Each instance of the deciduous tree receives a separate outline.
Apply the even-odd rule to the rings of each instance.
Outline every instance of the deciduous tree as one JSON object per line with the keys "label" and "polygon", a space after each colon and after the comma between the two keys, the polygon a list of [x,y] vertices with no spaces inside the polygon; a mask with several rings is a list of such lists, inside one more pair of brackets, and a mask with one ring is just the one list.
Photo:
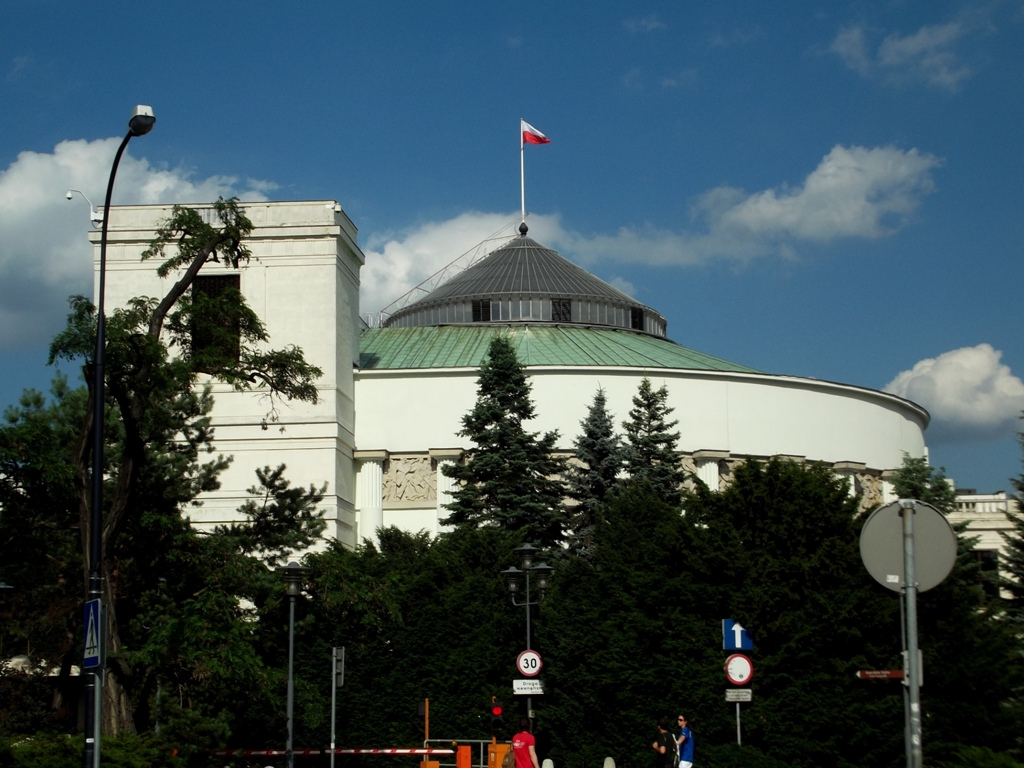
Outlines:
{"label": "deciduous tree", "polygon": [[[101,574],[108,617],[108,649],[112,662],[104,690],[108,732],[132,728],[128,670],[119,663],[124,625],[117,612],[125,582],[120,578],[122,559],[136,557],[139,526],[152,525],[156,516],[172,525],[199,493],[217,488],[217,473],[226,466],[226,458],[202,459],[210,444],[209,393],[197,387],[204,373],[242,390],[255,389],[270,397],[272,411],[279,398],[317,401],[316,380],[322,372],[305,360],[300,348],[269,349],[267,330],[236,289],[211,297],[192,291],[195,278],[207,263],[219,262],[234,269],[242,268],[251,256],[244,242],[253,227],[236,199],[220,200],[212,206],[218,223],[207,223],[196,210],[176,205],[142,259],[162,259],[156,274],[175,280],[162,298],[138,297],[113,312],[106,325],[106,412]],[[91,358],[96,330],[95,307],[83,296],[72,297],[68,326],[51,344],[51,360]],[[94,428],[91,405],[84,411],[71,456],[85,570],[89,530],[89,435]],[[197,346],[193,334],[197,328],[216,328],[232,336],[234,355],[225,355],[222,335],[206,346]]]}

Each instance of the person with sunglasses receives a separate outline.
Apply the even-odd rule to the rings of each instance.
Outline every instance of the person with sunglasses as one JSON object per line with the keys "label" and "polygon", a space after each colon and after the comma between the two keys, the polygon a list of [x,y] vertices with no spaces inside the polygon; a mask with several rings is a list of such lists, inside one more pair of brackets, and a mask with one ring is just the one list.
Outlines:
{"label": "person with sunglasses", "polygon": [[677,717],[677,723],[680,730],[676,740],[677,748],[679,751],[679,768],[692,768],[693,764],[694,750],[694,745],[692,732],[688,725],[688,720],[683,714]]}

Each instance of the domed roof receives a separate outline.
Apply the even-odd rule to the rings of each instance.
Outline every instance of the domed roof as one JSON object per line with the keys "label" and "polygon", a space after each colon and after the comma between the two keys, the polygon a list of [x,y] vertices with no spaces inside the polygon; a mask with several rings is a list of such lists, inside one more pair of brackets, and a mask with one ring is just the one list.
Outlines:
{"label": "domed roof", "polygon": [[526,366],[633,368],[647,370],[667,369],[755,374],[759,371],[684,347],[670,340],[617,328],[576,326],[569,324],[491,324],[366,329],[361,334],[359,369],[363,371],[386,371],[420,369],[478,368],[485,362],[491,340],[500,335],[510,340],[520,361]]}
{"label": "domed roof", "polygon": [[457,323],[522,322],[531,323],[546,322],[619,327],[665,337],[666,322],[663,316],[527,236],[525,224],[520,227],[520,235],[437,288],[422,299],[399,310],[383,324],[387,327],[428,326]]}

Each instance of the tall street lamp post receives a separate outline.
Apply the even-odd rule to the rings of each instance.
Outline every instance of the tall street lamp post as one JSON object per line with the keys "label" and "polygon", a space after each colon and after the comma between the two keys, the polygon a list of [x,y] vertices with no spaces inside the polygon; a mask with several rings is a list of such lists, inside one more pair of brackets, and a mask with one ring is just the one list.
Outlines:
{"label": "tall street lamp post", "polygon": [[293,561],[286,566],[278,567],[277,572],[282,573],[286,584],[287,594],[289,601],[289,633],[288,656],[287,697],[287,727],[286,764],[287,768],[294,768],[293,740],[294,734],[294,721],[293,717],[294,699],[294,635],[295,601],[301,592],[303,576],[309,571],[309,567],[302,567]]}
{"label": "tall street lamp post", "polygon": [[[516,606],[524,606],[526,610],[526,651],[532,650],[531,623],[531,606],[540,604],[546,596],[553,568],[545,563],[533,563],[539,549],[528,543],[514,550],[520,554],[521,568],[512,566],[501,572],[505,579],[512,603]],[[535,601],[531,599],[531,577],[536,577],[539,596]],[[527,717],[533,721],[532,697],[527,695]],[[525,594],[521,601],[517,599],[525,585]]]}
{"label": "tall street lamp post", "polygon": [[[104,407],[105,325],[104,308],[107,235],[112,193],[119,162],[131,138],[149,133],[156,122],[152,107],[138,104],[133,111],[126,134],[115,155],[107,186],[101,226],[99,280],[97,295],[97,322],[95,347],[92,366],[93,382],[91,503],[88,548],[88,602],[102,607],[102,510],[104,459]],[[97,662],[85,675],[84,697],[85,701],[83,768],[98,768],[100,757],[100,734],[102,677],[106,666],[101,652]],[[87,605],[86,614],[99,617],[97,630],[105,639],[106,627],[103,609],[91,614]]]}

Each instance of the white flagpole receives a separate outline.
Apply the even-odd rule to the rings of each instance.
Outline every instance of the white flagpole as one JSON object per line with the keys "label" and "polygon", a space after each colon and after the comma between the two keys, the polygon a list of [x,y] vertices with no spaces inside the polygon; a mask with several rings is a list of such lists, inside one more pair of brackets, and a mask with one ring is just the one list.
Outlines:
{"label": "white flagpole", "polygon": [[525,224],[525,185],[524,162],[524,149],[525,145],[524,130],[524,121],[521,117],[520,124],[520,139],[521,147],[520,151],[521,159],[521,217],[522,215],[521,221]]}

